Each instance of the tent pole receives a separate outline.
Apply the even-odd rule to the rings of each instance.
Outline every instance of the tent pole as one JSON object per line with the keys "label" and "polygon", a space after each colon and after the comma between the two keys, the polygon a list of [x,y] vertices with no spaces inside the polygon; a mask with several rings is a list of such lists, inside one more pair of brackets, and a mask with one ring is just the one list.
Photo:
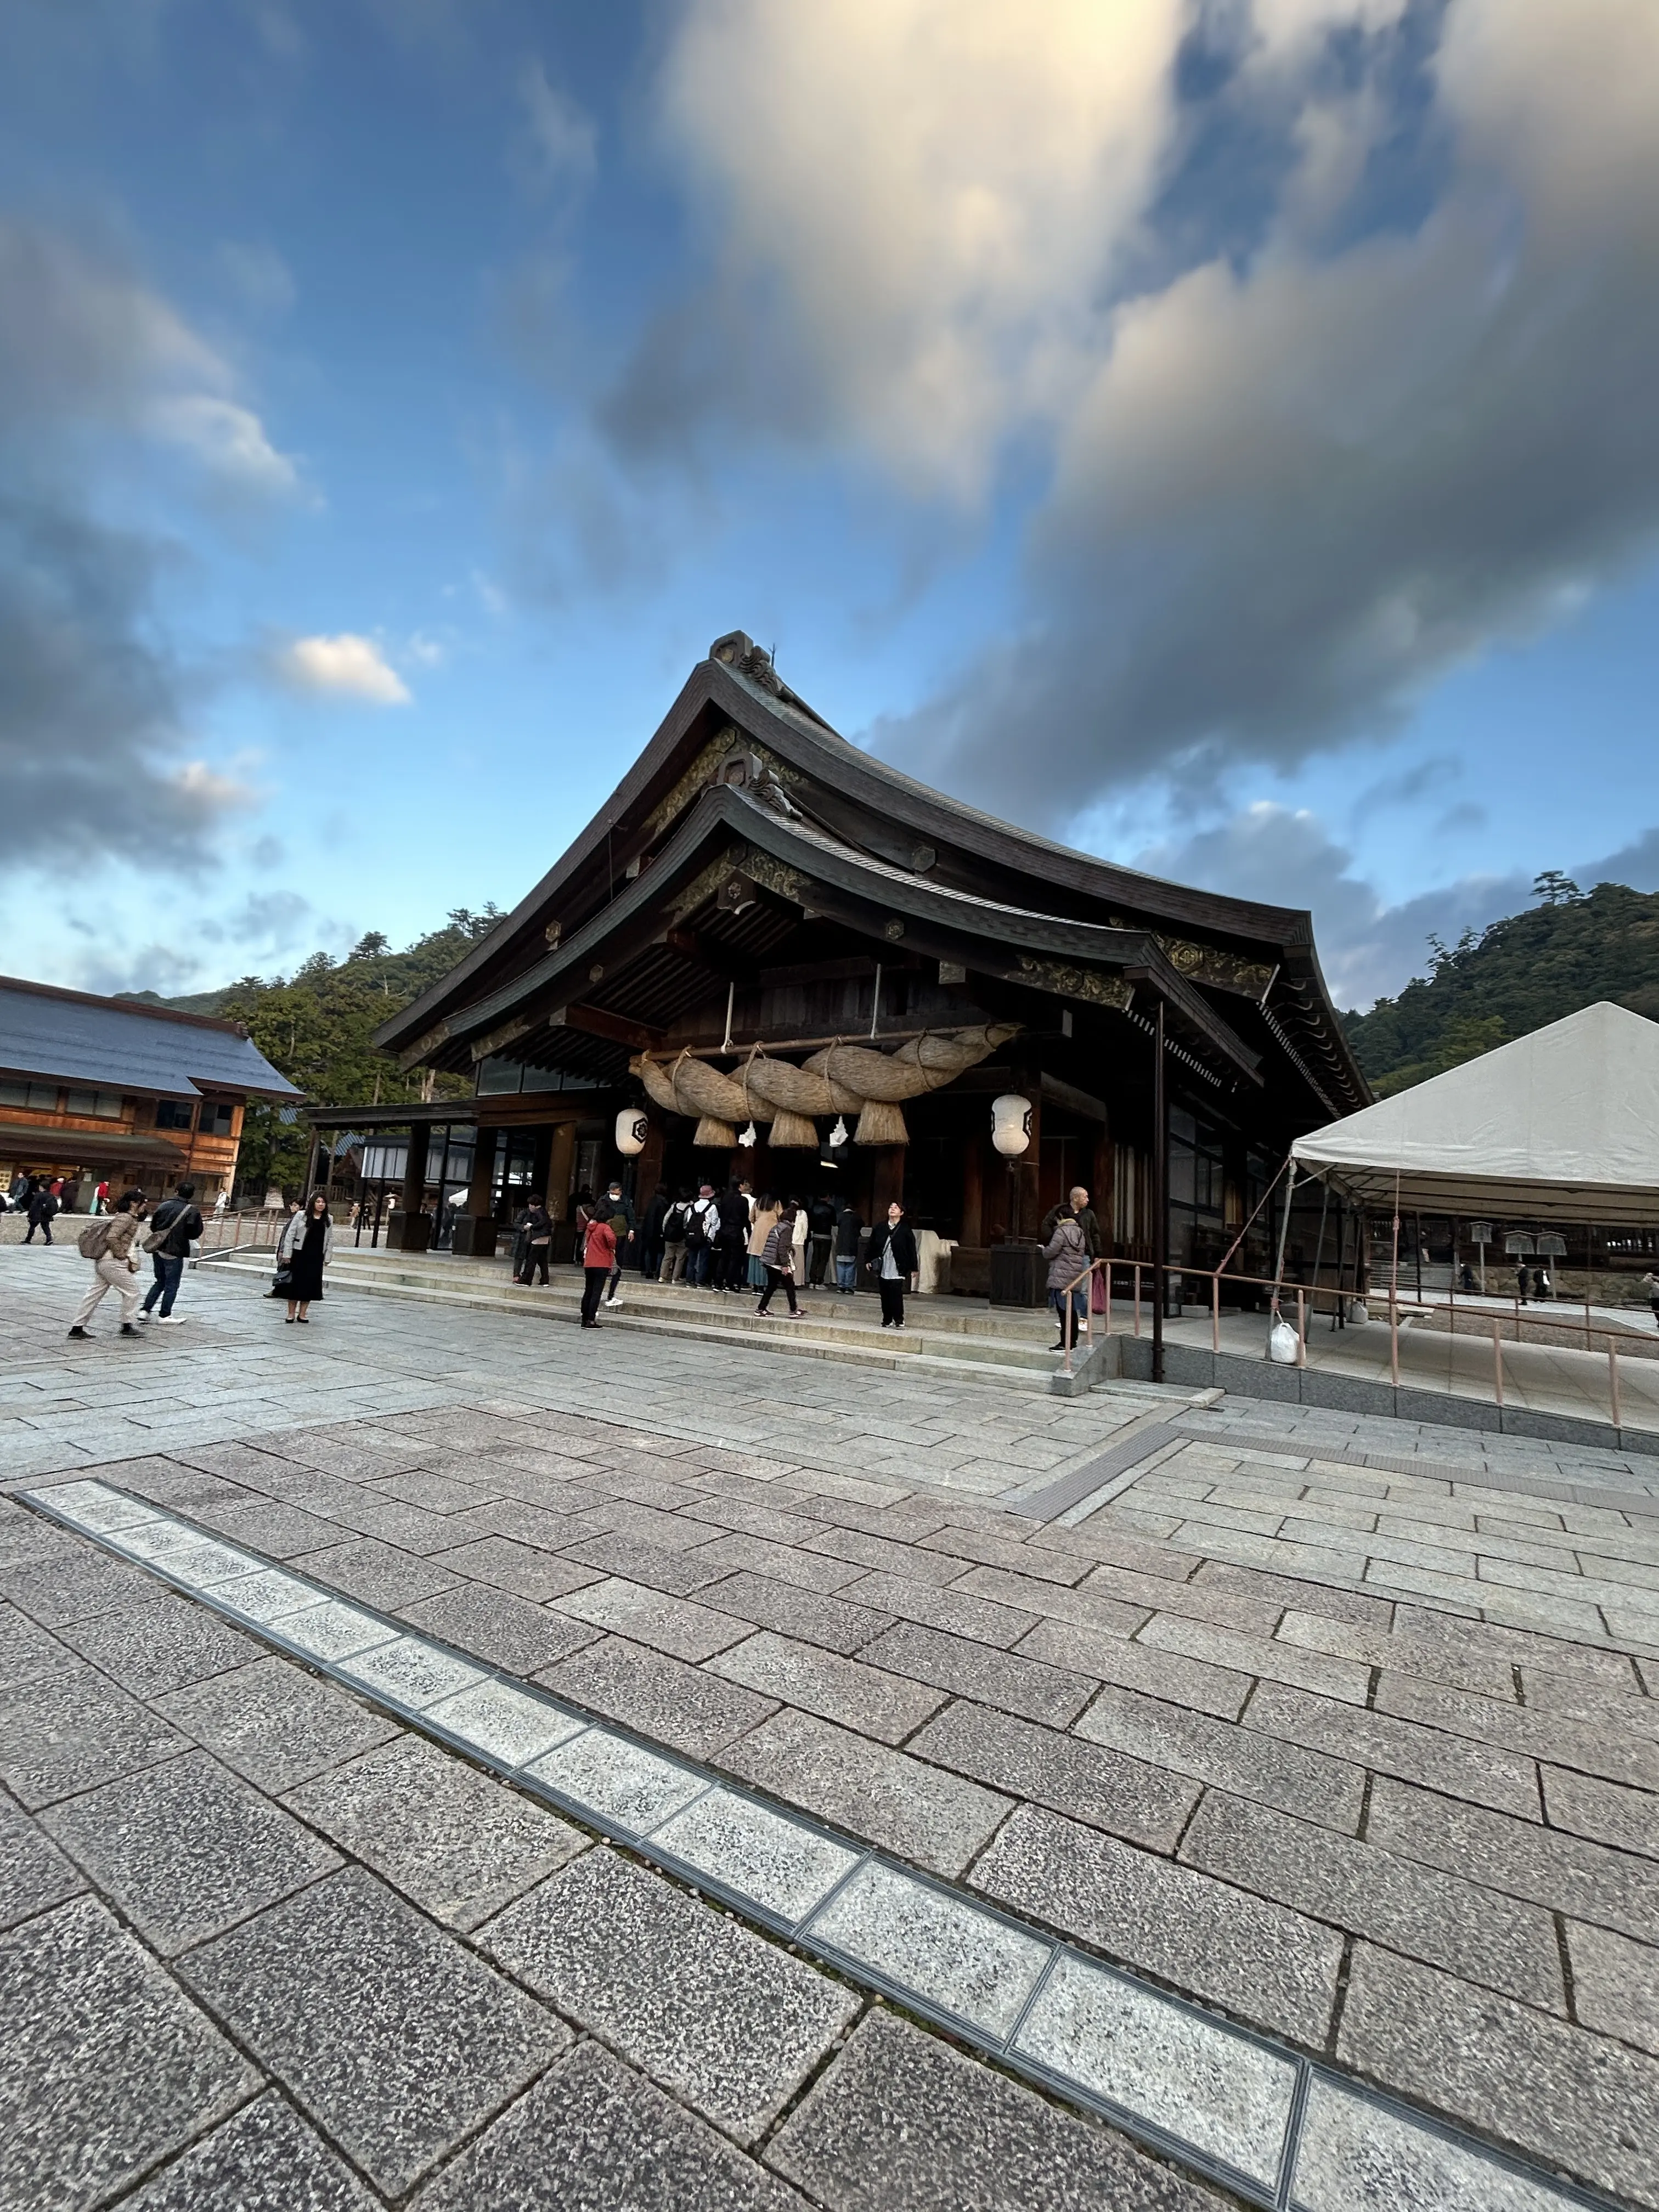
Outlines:
{"label": "tent pole", "polygon": [[1400,1190],[1400,1176],[1397,1170],[1395,1199],[1392,1221],[1392,1246],[1389,1303],[1391,1377],[1394,1386],[1397,1389],[1399,1379],[1398,1318],[1398,1267],[1401,1221],[1399,1209]]}
{"label": "tent pole", "polygon": [[1590,1224],[1586,1225],[1586,1255],[1584,1304],[1585,1309],[1585,1333],[1587,1351],[1592,1350],[1591,1327],[1591,1258],[1593,1230]]}
{"label": "tent pole", "polygon": [[1164,1002],[1160,994],[1156,1010],[1154,1087],[1153,1091],[1153,1286],[1152,1374],[1155,1384],[1164,1381],[1164,1321],[1168,1258],[1168,1203],[1167,1192],[1169,1124],[1164,1025]]}
{"label": "tent pole", "polygon": [[1280,1288],[1283,1277],[1285,1254],[1297,1176],[1292,1163],[1285,1194],[1284,1213],[1281,1219],[1272,1298],[1272,1315],[1275,1320],[1279,1313]]}
{"label": "tent pole", "polygon": [[1329,1183],[1327,1180],[1322,1185],[1321,1220],[1317,1241],[1312,1285],[1314,1303],[1313,1309],[1316,1312],[1327,1224],[1329,1191]]}

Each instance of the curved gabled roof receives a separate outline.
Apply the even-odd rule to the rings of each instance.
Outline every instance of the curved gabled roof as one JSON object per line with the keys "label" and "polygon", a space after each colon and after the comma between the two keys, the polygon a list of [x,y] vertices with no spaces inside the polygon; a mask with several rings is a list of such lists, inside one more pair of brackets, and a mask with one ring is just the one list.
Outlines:
{"label": "curved gabled roof", "polygon": [[1070,925],[1152,931],[1167,947],[1170,931],[1194,935],[1253,968],[1250,995],[1277,990],[1273,1024],[1294,1033],[1295,1047],[1322,1067],[1325,1085],[1354,1105],[1369,1096],[1319,972],[1309,913],[1202,891],[1127,870],[1015,827],[935,791],[850,744],[777,679],[766,656],[736,632],[694,669],[672,708],[610,798],[527,896],[443,979],[377,1031],[377,1042],[408,1055],[434,1027],[482,1003],[496,1004],[510,985],[543,969],[549,942],[567,942],[617,896],[617,878],[643,857],[654,859],[696,793],[675,796],[713,738],[729,724],[773,758],[800,811],[842,842],[931,888]]}

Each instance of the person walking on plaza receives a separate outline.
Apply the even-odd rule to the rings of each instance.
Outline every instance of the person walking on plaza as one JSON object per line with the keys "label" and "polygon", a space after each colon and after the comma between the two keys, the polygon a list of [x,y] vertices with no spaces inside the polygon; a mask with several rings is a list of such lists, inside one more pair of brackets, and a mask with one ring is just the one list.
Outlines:
{"label": "person walking on plaza", "polygon": [[618,1288],[625,1247],[633,1246],[636,1234],[636,1219],[631,1201],[624,1195],[620,1180],[613,1177],[597,1210],[609,1222],[616,1239],[616,1250],[605,1302],[608,1308],[622,1304]]}
{"label": "person walking on plaza", "polygon": [[583,1256],[586,1282],[581,1304],[581,1328],[598,1328],[597,1312],[601,1297],[615,1268],[617,1249],[616,1233],[610,1220],[600,1212],[589,1219],[585,1233]]}
{"label": "person walking on plaza", "polygon": [[833,1202],[827,1195],[820,1194],[811,1200],[807,1208],[806,1216],[811,1247],[809,1286],[817,1290],[823,1286],[828,1271],[836,1223],[836,1209]]}
{"label": "person walking on plaza", "polygon": [[1650,1271],[1642,1278],[1642,1285],[1648,1291],[1656,1328],[1659,1328],[1659,1275]]}
{"label": "person walking on plaza", "polygon": [[91,1221],[79,1239],[79,1249],[94,1264],[94,1279],[76,1312],[67,1335],[73,1340],[88,1337],[87,1324],[107,1292],[114,1289],[121,1301],[121,1334],[133,1338],[141,1334],[136,1319],[139,1306],[137,1257],[132,1247],[148,1202],[143,1191],[131,1188],[119,1199],[113,1212]]}
{"label": "person walking on plaza", "polygon": [[522,1220],[523,1260],[516,1279],[526,1286],[531,1286],[538,1267],[544,1287],[550,1285],[550,1262],[554,1225],[541,1194],[532,1194]]}
{"label": "person walking on plaza", "polygon": [[286,1275],[287,1322],[308,1323],[308,1304],[322,1296],[323,1271],[332,1253],[331,1225],[325,1193],[319,1189],[313,1191],[303,1211],[295,1211],[286,1224],[276,1252],[278,1273]]}
{"label": "person walking on plaza", "polygon": [[8,1193],[9,1210],[21,1211],[26,1208],[27,1201],[33,1187],[32,1178],[20,1167],[14,1174]]}
{"label": "person walking on plaza", "polygon": [[751,1214],[750,1200],[745,1190],[734,1181],[716,1202],[719,1228],[713,1280],[715,1288],[723,1292],[741,1291],[746,1284],[746,1249]]}
{"label": "person walking on plaza", "polygon": [[28,1228],[22,1241],[27,1244],[33,1243],[37,1229],[43,1231],[45,1243],[49,1246],[53,1243],[51,1224],[59,1211],[58,1200],[44,1182],[37,1182],[30,1192],[27,1201]]}
{"label": "person walking on plaza", "polygon": [[863,1230],[861,1217],[849,1201],[844,1203],[836,1218],[834,1251],[836,1294],[855,1295],[860,1241]]}
{"label": "person walking on plaza", "polygon": [[143,1248],[152,1257],[155,1278],[141,1309],[141,1318],[149,1320],[159,1298],[158,1324],[183,1325],[172,1314],[191,1242],[203,1235],[203,1218],[194,1202],[194,1184],[187,1181],[179,1185],[175,1193],[154,1210]]}
{"label": "person walking on plaza", "polygon": [[109,1185],[107,1180],[100,1180],[96,1185],[90,1211],[95,1215],[107,1212],[109,1206]]}
{"label": "person walking on plaza", "polygon": [[677,1193],[663,1219],[663,1260],[659,1280],[669,1285],[687,1283],[687,1232],[693,1203],[691,1193],[683,1188]]}
{"label": "person walking on plaza", "polygon": [[769,1193],[762,1194],[757,1204],[749,1233],[747,1279],[751,1289],[761,1290],[766,1286],[768,1279],[764,1255],[771,1233],[778,1220],[781,1210],[779,1201]]}
{"label": "person walking on plaza", "polygon": [[1053,1350],[1063,1352],[1075,1340],[1087,1314],[1089,1254],[1079,1218],[1069,1205],[1056,1209],[1052,1232],[1042,1249],[1048,1264],[1047,1283],[1049,1304],[1058,1314],[1059,1338]]}
{"label": "person walking on plaza", "polygon": [[767,1316],[774,1293],[781,1285],[786,1291],[790,1317],[798,1320],[804,1318],[796,1301],[796,1275],[799,1248],[793,1230],[799,1210],[794,1201],[787,1201],[776,1214],[767,1235],[762,1255],[765,1284],[757,1310],[757,1315]]}
{"label": "person walking on plaza", "polygon": [[904,1208],[895,1200],[888,1207],[886,1222],[877,1228],[871,1238],[866,1263],[877,1279],[882,1306],[882,1328],[902,1329],[905,1327],[904,1292],[907,1285],[914,1291],[919,1269],[919,1255],[915,1235],[904,1218]]}

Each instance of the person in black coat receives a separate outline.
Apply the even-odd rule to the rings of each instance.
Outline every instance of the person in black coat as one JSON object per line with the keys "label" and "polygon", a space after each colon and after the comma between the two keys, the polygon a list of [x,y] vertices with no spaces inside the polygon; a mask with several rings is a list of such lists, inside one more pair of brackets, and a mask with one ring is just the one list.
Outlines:
{"label": "person in black coat", "polygon": [[871,1237],[865,1263],[876,1278],[882,1304],[882,1328],[904,1328],[904,1292],[907,1285],[914,1291],[919,1270],[919,1255],[915,1235],[905,1220],[902,1206],[896,1200],[889,1206],[886,1222],[878,1226]]}

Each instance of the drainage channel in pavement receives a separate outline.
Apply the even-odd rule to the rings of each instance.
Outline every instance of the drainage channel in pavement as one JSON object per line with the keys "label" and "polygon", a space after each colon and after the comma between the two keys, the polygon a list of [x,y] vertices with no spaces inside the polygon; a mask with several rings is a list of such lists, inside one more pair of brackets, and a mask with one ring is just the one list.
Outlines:
{"label": "drainage channel in pavement", "polygon": [[1358,2203],[1433,2204],[1443,2212],[1562,2212],[1607,2201],[1536,2172],[1276,2043],[1174,1996],[838,1832],[517,1679],[115,1486],[88,1478],[18,1493],[21,1503],[141,1566],[308,1666],[727,1905],[744,1917],[1201,2175],[1274,2212],[1344,2212]]}

